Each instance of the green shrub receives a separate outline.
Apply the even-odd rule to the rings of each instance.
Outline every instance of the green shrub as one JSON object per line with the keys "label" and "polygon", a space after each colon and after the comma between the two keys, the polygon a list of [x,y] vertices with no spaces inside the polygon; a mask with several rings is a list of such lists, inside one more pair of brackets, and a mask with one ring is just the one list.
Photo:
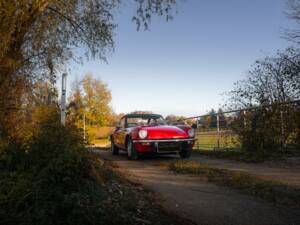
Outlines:
{"label": "green shrub", "polygon": [[267,158],[275,154],[281,154],[290,149],[298,150],[295,147],[299,139],[299,130],[300,124],[297,118],[299,117],[299,109],[295,106],[288,106],[274,105],[270,107],[263,107],[247,112],[246,115],[238,114],[237,117],[231,125],[233,130],[238,136],[238,140],[241,144],[242,149],[244,152],[259,156],[261,158]]}
{"label": "green shrub", "polygon": [[59,122],[59,116],[56,110],[52,110],[47,117],[40,119],[33,128],[32,136],[25,141],[20,143],[1,144],[0,150],[0,224],[13,225],[20,224],[24,225],[39,224],[47,225],[58,224],[105,224],[103,208],[95,207],[103,199],[105,194],[98,184],[89,174],[89,164],[83,153],[84,148],[82,136],[74,126],[70,125],[62,127]]}

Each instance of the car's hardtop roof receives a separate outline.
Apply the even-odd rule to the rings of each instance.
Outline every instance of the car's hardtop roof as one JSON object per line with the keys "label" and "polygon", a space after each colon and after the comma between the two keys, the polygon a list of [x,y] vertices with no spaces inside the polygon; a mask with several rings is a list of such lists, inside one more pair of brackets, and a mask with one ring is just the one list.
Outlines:
{"label": "car's hardtop roof", "polygon": [[125,114],[127,115],[123,116],[123,118],[158,118],[162,117],[161,115],[157,114]]}

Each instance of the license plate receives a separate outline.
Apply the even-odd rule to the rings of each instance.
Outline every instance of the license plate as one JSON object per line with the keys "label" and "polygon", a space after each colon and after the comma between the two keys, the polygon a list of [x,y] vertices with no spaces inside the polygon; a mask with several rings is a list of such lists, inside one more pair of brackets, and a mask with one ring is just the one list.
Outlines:
{"label": "license plate", "polygon": [[161,142],[163,143],[159,143],[158,146],[159,151],[179,151],[180,147],[180,144],[179,143],[171,142]]}

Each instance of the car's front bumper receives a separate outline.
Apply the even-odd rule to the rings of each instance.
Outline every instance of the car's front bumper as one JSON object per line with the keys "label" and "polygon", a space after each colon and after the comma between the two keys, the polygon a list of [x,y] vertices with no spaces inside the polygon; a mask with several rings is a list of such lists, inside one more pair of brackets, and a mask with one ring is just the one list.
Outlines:
{"label": "car's front bumper", "polygon": [[195,138],[182,138],[180,139],[165,139],[137,140],[133,140],[133,143],[137,152],[142,153],[177,153],[181,151],[183,149],[192,148],[195,142]]}

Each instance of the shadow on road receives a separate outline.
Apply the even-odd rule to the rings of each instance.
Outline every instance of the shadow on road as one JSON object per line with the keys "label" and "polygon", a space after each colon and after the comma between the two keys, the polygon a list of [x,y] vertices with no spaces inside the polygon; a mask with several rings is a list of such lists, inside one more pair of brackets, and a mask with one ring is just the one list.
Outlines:
{"label": "shadow on road", "polygon": [[[140,154],[138,161],[144,161],[142,162],[149,161],[168,161],[176,159],[179,159],[179,155],[173,154],[142,154],[141,156]],[[104,152],[111,153],[109,148],[94,146],[88,146],[88,150],[90,151],[99,152],[99,151]],[[118,160],[120,160],[120,157],[124,158],[124,160],[128,160],[126,151],[124,151],[120,150]],[[116,155],[115,157],[117,157]]]}

